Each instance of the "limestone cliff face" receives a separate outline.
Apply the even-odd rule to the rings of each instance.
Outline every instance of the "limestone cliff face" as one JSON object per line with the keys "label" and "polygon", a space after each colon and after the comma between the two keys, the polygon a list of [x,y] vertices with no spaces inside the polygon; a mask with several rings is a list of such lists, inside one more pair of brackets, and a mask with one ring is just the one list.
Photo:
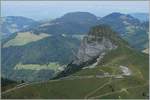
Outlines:
{"label": "limestone cliff face", "polygon": [[[90,61],[96,58],[102,58],[106,52],[111,50],[117,48],[117,46],[113,41],[112,39],[106,36],[106,34],[109,34],[106,32],[109,32],[109,30],[105,29],[103,29],[103,27],[100,27],[99,30],[95,31],[97,30],[92,30],[88,35],[84,37],[83,41],[81,43],[80,47],[76,56],[76,58],[73,62],[73,64],[79,65],[86,62]],[[101,31],[102,29],[104,30],[102,31]]]}

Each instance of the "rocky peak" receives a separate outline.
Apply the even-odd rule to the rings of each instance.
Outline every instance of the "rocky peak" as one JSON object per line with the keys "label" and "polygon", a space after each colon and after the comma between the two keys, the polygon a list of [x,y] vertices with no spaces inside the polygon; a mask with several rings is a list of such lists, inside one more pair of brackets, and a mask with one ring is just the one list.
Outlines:
{"label": "rocky peak", "polygon": [[109,27],[105,26],[101,25],[103,26],[97,26],[92,28],[87,36],[84,37],[83,41],[82,41],[78,52],[76,58],[77,58],[73,63],[78,65],[82,65],[81,64],[86,62],[91,61],[96,58],[103,58],[100,56],[104,56],[105,53],[110,50],[117,48],[117,44],[115,44],[115,40],[117,39],[113,38],[114,33],[113,32]]}

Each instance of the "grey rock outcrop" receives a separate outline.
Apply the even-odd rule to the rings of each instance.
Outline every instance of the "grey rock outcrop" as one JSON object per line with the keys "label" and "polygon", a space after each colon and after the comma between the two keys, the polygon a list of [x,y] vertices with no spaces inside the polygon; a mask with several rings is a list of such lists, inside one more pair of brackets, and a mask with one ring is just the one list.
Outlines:
{"label": "grey rock outcrop", "polygon": [[109,38],[105,37],[106,36],[100,37],[91,35],[87,35],[89,36],[84,37],[83,42],[82,40],[81,45],[77,54],[76,59],[73,63],[74,64],[79,65],[86,62],[91,61],[92,59],[97,57],[98,58],[100,59],[98,60],[102,59],[106,52],[111,50],[117,48],[117,44],[116,46]]}

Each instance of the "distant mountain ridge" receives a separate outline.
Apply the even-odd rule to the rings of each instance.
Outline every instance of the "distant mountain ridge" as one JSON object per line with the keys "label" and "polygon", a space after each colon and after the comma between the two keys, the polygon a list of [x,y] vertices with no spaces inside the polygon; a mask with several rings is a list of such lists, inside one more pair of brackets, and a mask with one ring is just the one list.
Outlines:
{"label": "distant mountain ridge", "polygon": [[74,12],[72,13],[68,13],[61,17],[51,21],[51,22],[44,25],[44,24],[41,25],[37,28],[32,30],[33,32],[37,34],[39,33],[43,33],[54,34],[54,35],[59,34],[66,34],[70,35],[75,34],[86,34],[84,33],[88,32],[89,28],[95,25],[96,25],[97,21],[97,17],[94,15],[90,13],[86,12]]}
{"label": "distant mountain ridge", "polygon": [[[39,33],[43,33],[54,34],[54,35],[59,34],[65,34],[69,35],[78,34],[86,34],[89,30],[90,27],[100,24],[105,24],[111,26],[114,30],[118,32],[120,37],[121,37],[127,41],[135,48],[139,50],[142,50],[148,47],[148,28],[149,24],[144,24],[149,22],[142,22],[136,18],[131,16],[132,15],[119,13],[118,12],[112,13],[99,19],[99,18],[94,15],[87,12],[74,12],[72,13],[68,13],[61,17],[51,21],[51,22],[44,24],[42,24],[37,28],[30,30],[37,34]],[[134,43],[135,40],[139,40],[138,42]]]}
{"label": "distant mountain ridge", "polygon": [[149,21],[149,14],[147,13],[130,13],[130,15],[140,20],[141,21]]}
{"label": "distant mountain ridge", "polygon": [[33,26],[38,24],[38,22],[33,20],[33,19],[28,18],[20,16],[9,16],[5,17],[2,17],[1,20],[2,21],[1,24],[1,32],[3,37],[6,37],[12,34],[13,33],[21,31],[25,29],[31,28]]}
{"label": "distant mountain ridge", "polygon": [[[119,13],[114,13],[110,14],[100,19],[99,24],[104,24],[108,25],[114,29],[114,30],[118,32],[120,37],[129,42],[130,45],[139,50],[141,50],[148,47],[148,26],[150,25],[146,24],[148,22],[141,22],[137,19],[133,17],[130,15],[123,14]],[[136,41],[138,42],[135,42]]]}

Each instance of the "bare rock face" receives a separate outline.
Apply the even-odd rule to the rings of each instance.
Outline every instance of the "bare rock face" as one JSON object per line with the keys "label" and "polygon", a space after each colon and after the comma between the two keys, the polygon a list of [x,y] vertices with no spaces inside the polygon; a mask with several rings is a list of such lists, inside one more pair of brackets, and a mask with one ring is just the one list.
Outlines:
{"label": "bare rock face", "polygon": [[84,38],[83,42],[82,42],[78,52],[77,55],[77,59],[74,61],[75,62],[73,63],[78,65],[85,62],[92,60],[92,59],[97,57],[100,56],[104,56],[105,52],[106,52],[113,49],[117,48],[117,45],[113,44],[110,40],[104,37],[103,37],[101,42],[95,41],[94,41],[90,43],[88,42],[88,38]]}
{"label": "bare rock face", "polygon": [[[109,51],[113,49],[117,48],[117,46],[110,38],[105,35],[102,34],[105,34],[105,30],[104,28],[103,32],[99,31],[100,30],[94,32],[94,31],[87,36],[84,37],[83,41],[82,41],[78,52],[76,58],[76,60],[74,60],[73,64],[79,65],[86,62],[90,61],[95,58],[99,58],[100,61],[108,50]],[[106,31],[107,33],[107,30]]]}

